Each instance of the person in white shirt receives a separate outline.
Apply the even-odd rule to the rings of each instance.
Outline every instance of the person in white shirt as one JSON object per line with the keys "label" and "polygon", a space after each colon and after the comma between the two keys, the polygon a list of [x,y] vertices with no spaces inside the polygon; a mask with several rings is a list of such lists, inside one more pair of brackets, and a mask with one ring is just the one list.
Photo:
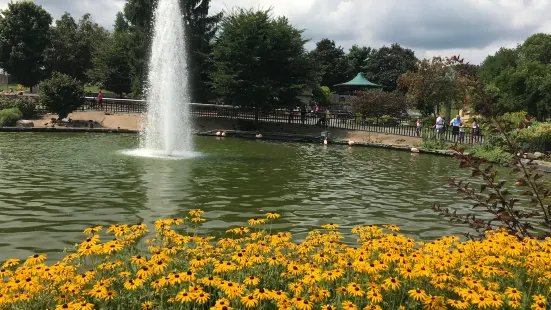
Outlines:
{"label": "person in white shirt", "polygon": [[443,129],[444,121],[441,115],[439,115],[436,120],[434,127],[436,130],[437,135],[439,136]]}

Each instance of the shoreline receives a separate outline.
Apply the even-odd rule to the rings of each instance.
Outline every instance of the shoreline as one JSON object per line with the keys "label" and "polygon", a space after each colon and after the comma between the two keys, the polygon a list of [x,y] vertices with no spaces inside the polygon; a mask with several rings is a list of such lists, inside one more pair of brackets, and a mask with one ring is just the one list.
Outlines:
{"label": "shoreline", "polygon": [[[253,140],[279,141],[284,142],[313,143],[323,144],[324,137],[320,136],[268,132],[232,130],[214,130],[204,131],[194,130],[193,135],[201,136],[224,138],[233,138]],[[68,133],[102,133],[125,134],[139,134],[139,130],[125,129],[97,128],[79,128],[53,127],[0,127],[0,132],[13,132]],[[415,147],[423,154],[430,154],[451,157],[455,154],[450,150],[431,150],[409,145],[398,145],[360,141],[354,141],[353,147],[371,147],[411,152],[411,149]],[[535,160],[536,165],[540,171],[551,173],[551,163]],[[349,139],[328,139],[329,144],[349,146]],[[226,132],[226,137],[217,137],[216,133],[221,131]],[[258,133],[262,134],[262,138],[255,138]],[[507,164],[503,166],[509,167]]]}

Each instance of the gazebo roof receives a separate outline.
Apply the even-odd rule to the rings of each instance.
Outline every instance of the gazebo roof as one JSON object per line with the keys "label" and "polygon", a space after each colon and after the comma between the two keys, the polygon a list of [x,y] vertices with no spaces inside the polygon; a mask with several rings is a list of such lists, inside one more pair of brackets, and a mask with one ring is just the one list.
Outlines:
{"label": "gazebo roof", "polygon": [[383,86],[376,84],[373,83],[369,81],[365,78],[364,74],[360,72],[355,78],[345,83],[337,84],[333,86],[348,87],[358,87],[377,88],[382,88]]}

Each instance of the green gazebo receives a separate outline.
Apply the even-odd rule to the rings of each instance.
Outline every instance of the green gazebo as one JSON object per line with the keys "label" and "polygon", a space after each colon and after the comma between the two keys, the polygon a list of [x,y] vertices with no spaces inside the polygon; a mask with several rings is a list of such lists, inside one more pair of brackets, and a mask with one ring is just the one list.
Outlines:
{"label": "green gazebo", "polygon": [[381,89],[384,87],[383,86],[376,84],[373,83],[369,81],[365,78],[364,74],[360,72],[360,73],[357,74],[355,78],[345,83],[338,84],[334,85],[336,87],[340,89],[345,89],[349,91],[361,90],[364,89]]}

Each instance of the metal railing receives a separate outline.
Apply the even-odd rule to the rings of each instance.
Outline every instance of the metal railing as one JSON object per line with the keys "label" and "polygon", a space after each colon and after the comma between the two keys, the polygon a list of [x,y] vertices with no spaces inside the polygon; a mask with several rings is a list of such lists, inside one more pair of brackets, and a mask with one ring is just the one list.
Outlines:
{"label": "metal railing", "polygon": [[[335,128],[362,131],[390,134],[411,137],[416,137],[432,139],[439,139],[449,142],[461,142],[471,144],[483,142],[484,136],[479,132],[475,132],[468,128],[461,134],[454,134],[451,127],[446,127],[437,133],[434,128],[426,127],[418,129],[413,120],[408,118],[400,119],[386,119],[382,118],[377,120],[369,119],[365,120],[357,117],[346,111],[331,111],[327,115],[326,111],[312,112],[291,111],[283,109],[266,112],[259,112],[258,117],[255,112],[237,107],[225,105],[190,103],[190,112],[192,116],[202,117],[249,120],[257,120],[261,122],[297,124],[315,126],[322,128]],[[95,97],[85,97],[85,103],[76,111],[100,111],[108,113],[143,113],[147,111],[146,100],[104,98],[100,104]],[[38,106],[38,110],[44,112],[43,107]],[[26,98],[32,100],[32,96]]]}

